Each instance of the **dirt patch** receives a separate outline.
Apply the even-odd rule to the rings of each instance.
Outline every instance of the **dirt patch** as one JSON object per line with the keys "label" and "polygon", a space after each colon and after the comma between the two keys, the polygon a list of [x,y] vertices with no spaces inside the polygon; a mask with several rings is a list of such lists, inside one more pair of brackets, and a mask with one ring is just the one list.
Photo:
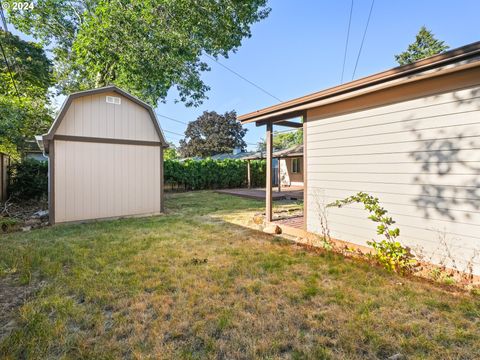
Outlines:
{"label": "dirt patch", "polygon": [[9,275],[4,277],[0,277],[0,343],[16,326],[16,310],[37,291],[45,285],[45,281],[38,281],[32,280],[28,285],[20,285],[19,275]]}

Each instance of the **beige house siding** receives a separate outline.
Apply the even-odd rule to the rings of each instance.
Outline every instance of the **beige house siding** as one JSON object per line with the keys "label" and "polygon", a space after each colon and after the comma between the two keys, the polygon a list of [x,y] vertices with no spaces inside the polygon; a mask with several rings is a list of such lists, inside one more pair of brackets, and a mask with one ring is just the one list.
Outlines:
{"label": "beige house siding", "polygon": [[[140,106],[124,96],[113,91],[110,92],[83,96],[73,99],[63,119],[55,133],[57,135],[82,136],[88,137],[109,138],[124,139],[146,141],[159,141],[159,137],[156,131],[149,112],[145,108]],[[116,97],[121,99],[121,104],[118,105],[105,102],[107,96]]]}
{"label": "beige house siding", "polygon": [[54,140],[55,161],[54,165],[55,181],[55,222],[64,222],[134,215],[159,213],[161,209],[160,153],[161,149],[157,146],[148,146],[117,144],[77,142]]}
{"label": "beige house siding", "polygon": [[303,186],[303,158],[299,156],[300,166],[300,173],[293,173],[292,168],[292,162],[293,158],[286,158],[280,159],[280,172],[282,180],[282,185],[287,186]]}
{"label": "beige house siding", "polygon": [[[420,98],[334,116],[325,115],[325,110],[317,108],[308,111],[306,127],[307,177],[307,231],[321,233],[320,220],[325,204],[361,191],[377,196],[395,220],[401,230],[401,241],[412,248],[419,255],[432,262],[453,266],[465,271],[468,263],[473,263],[475,273],[480,274],[480,247],[480,86]],[[362,245],[375,235],[375,224],[367,219],[367,213],[359,204],[340,209],[330,207],[327,211],[327,218],[332,237]]]}

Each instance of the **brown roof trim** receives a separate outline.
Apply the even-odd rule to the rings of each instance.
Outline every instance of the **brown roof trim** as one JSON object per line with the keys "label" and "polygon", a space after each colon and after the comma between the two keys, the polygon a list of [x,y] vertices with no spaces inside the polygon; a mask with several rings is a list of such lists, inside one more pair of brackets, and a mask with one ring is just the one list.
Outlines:
{"label": "brown roof trim", "polygon": [[294,112],[296,107],[309,104],[309,103],[351,92],[386,82],[451,64],[472,58],[476,56],[480,56],[480,41],[418,61],[414,63],[394,68],[350,82],[297,98],[259,110],[242,115],[237,118],[242,124],[256,121],[257,118],[270,115],[274,117],[276,112],[283,111],[290,109]]}
{"label": "brown roof trim", "polygon": [[[155,127],[157,133],[163,146],[168,147],[166,140],[155,113],[152,107],[148,104],[116,86],[113,85],[84,91],[82,91],[70,94],[64,102],[56,118],[47,134],[43,135],[43,139],[47,141],[52,140],[73,99],[79,98],[85,96],[109,92],[115,92],[125,97],[148,110]],[[48,151],[48,146],[46,146],[46,150]]]}
{"label": "brown roof trim", "polygon": [[130,145],[153,146],[162,146],[162,143],[158,141],[151,141],[137,140],[114,138],[110,138],[90,137],[82,136],[60,135],[54,135],[53,139],[63,141],[81,142],[98,143],[115,144]]}

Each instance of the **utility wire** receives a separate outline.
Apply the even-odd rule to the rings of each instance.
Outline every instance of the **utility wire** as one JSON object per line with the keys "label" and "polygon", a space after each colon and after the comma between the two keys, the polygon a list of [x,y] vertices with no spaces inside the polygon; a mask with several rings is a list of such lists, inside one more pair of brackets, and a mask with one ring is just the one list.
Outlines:
{"label": "utility wire", "polygon": [[354,70],[353,72],[352,79],[354,78],[358,63],[361,53],[365,39],[371,16],[375,1],[376,0],[372,0],[372,1],[368,17],[361,44],[357,57]]}
{"label": "utility wire", "polygon": [[349,40],[349,36],[350,32],[351,24],[353,9],[353,0],[351,0],[351,4],[350,11],[348,26],[347,35],[345,46],[343,64],[342,68],[341,83],[343,83],[344,73],[346,62],[347,52]]}
{"label": "utility wire", "polygon": [[160,114],[156,112],[156,115],[160,117],[168,119],[172,121],[186,125],[188,125],[188,123],[171,117],[164,115]]}
{"label": "utility wire", "polygon": [[243,80],[247,82],[261,91],[280,102],[282,102],[282,100],[269,92],[263,88],[251,81],[246,78],[237,72],[228,67],[217,60],[211,56],[207,54],[204,55],[221,66],[227,70],[231,72]]}

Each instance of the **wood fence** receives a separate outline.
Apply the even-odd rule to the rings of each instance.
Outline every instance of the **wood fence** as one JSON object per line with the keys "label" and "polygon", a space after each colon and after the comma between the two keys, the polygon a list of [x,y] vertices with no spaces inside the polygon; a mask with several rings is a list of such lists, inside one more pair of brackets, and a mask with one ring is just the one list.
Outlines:
{"label": "wood fence", "polygon": [[10,160],[9,156],[3,153],[0,153],[0,202],[3,202],[7,200],[7,194],[8,174],[8,168],[10,164]]}

